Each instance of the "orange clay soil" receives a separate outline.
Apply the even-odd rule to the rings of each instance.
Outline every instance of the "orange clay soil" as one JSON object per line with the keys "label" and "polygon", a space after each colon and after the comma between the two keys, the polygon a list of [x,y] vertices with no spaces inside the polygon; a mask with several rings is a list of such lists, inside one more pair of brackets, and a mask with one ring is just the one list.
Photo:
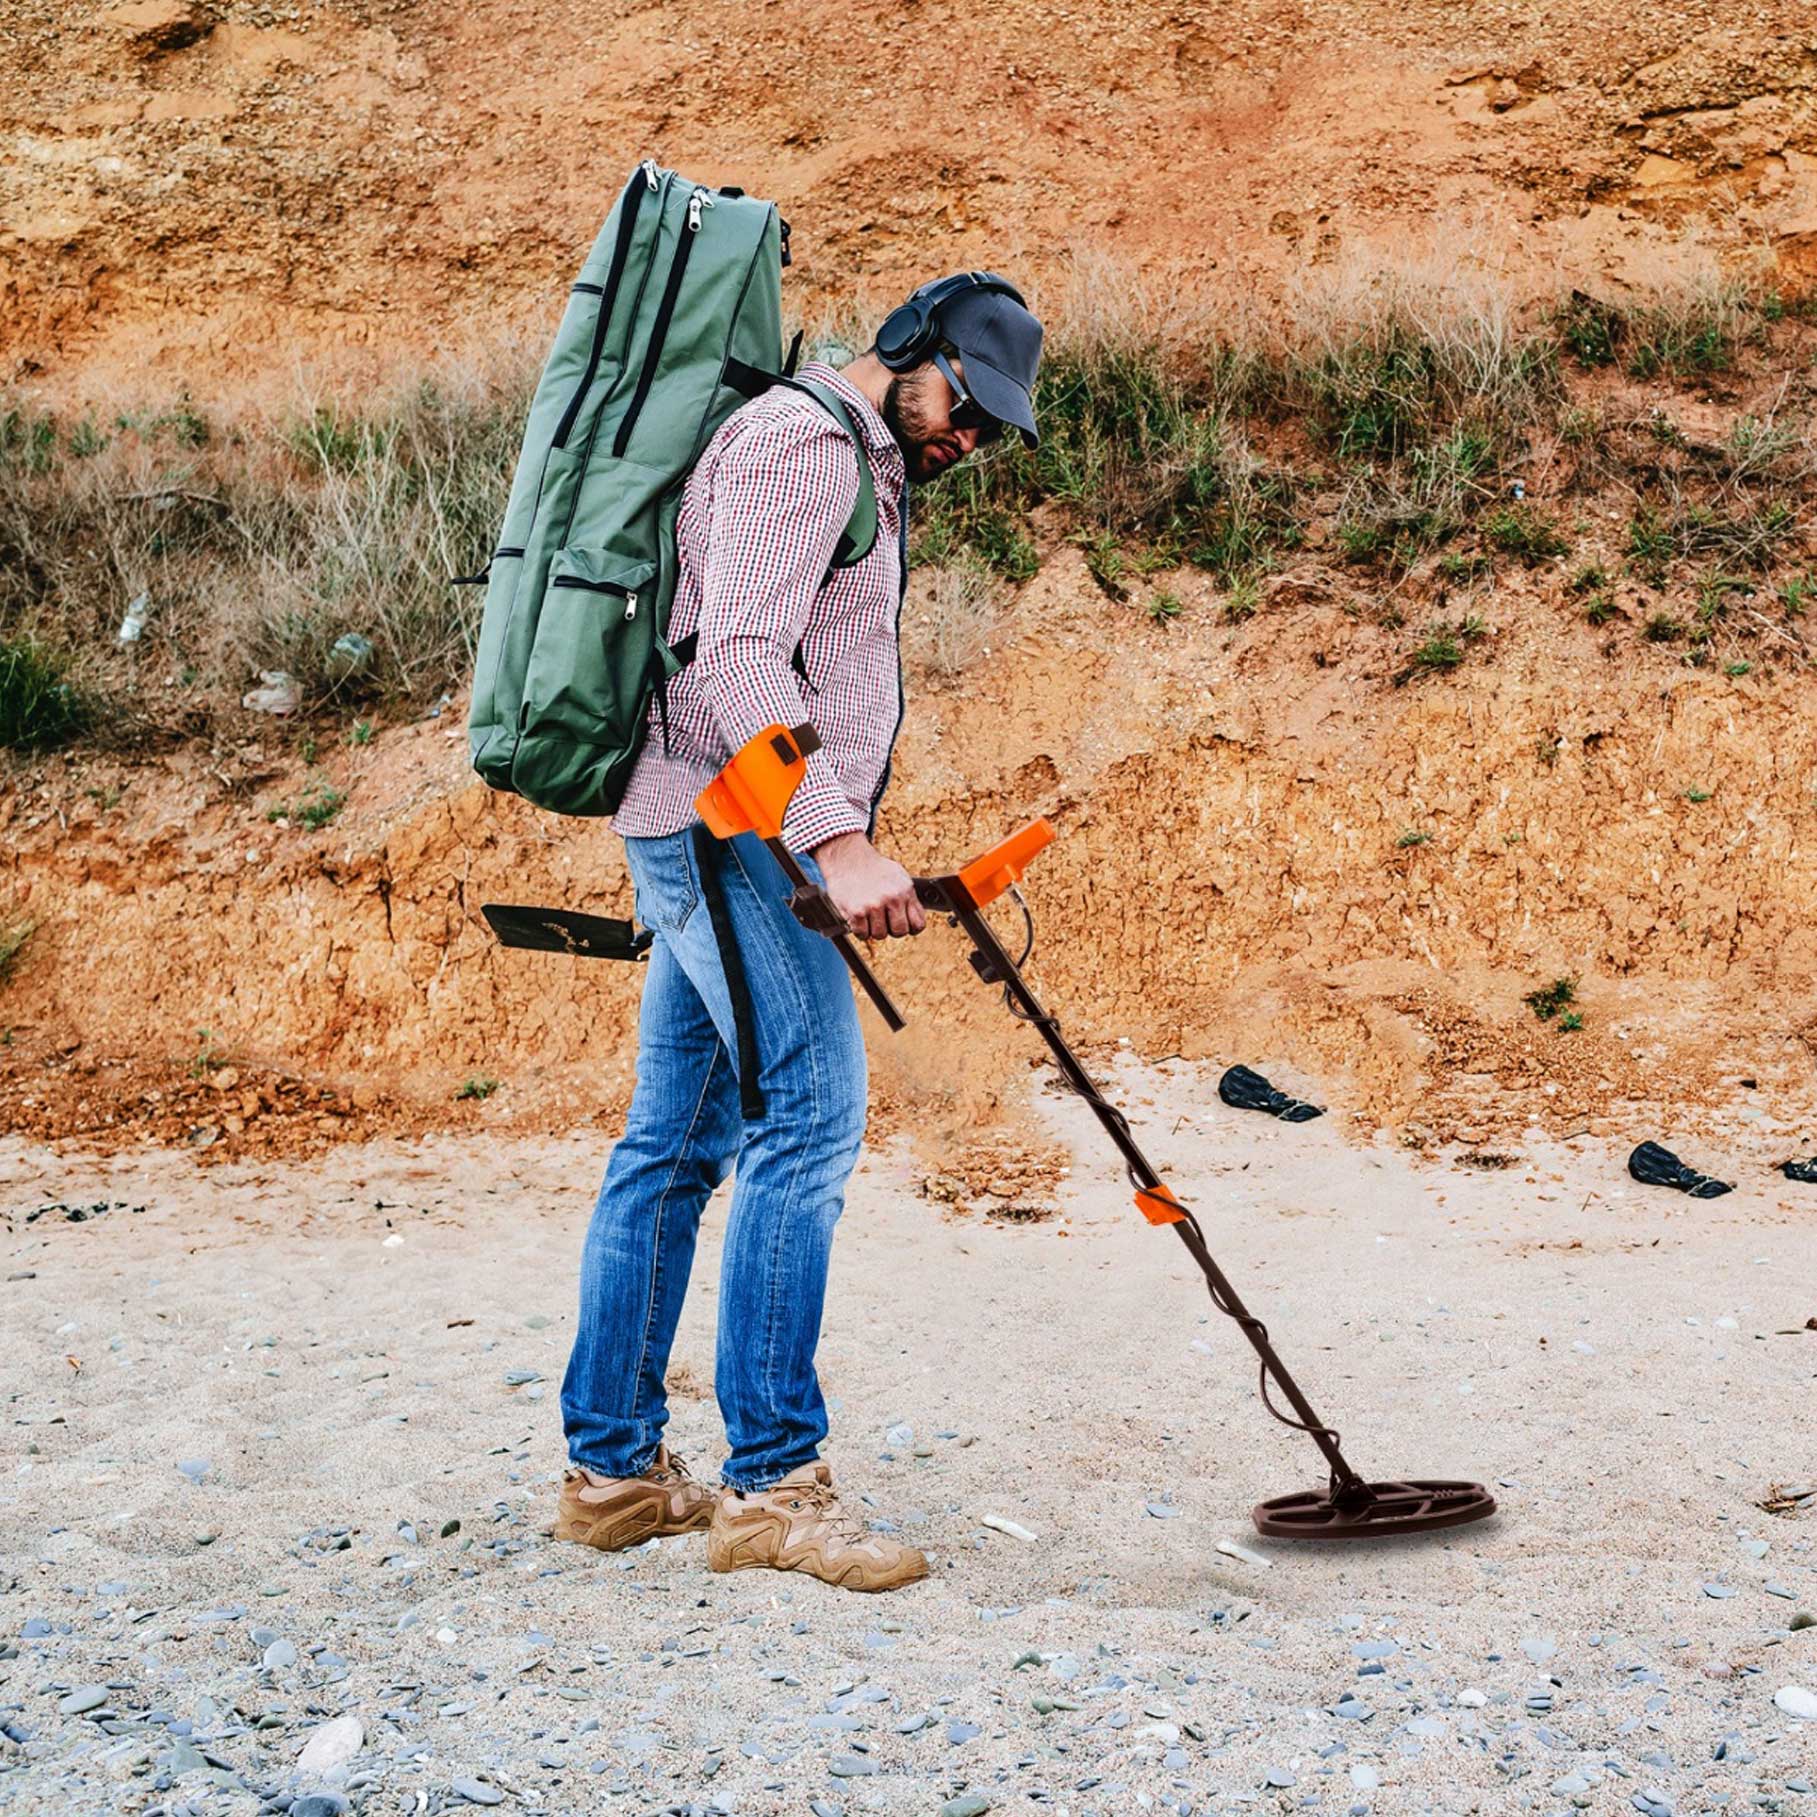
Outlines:
{"label": "orange clay soil", "polygon": [[184,384],[386,357],[524,317],[543,324],[630,165],[643,155],[778,199],[797,230],[796,306],[884,296],[938,270],[989,263],[1035,282],[1078,247],[1187,282],[1269,277],[1349,240],[1390,244],[1442,217],[1479,223],[1531,273],[1614,282],[1656,275],[1695,244],[1774,259],[1793,280],[1817,270],[1817,56],[1807,9],[1778,0],[1742,9],[1708,0],[1586,0],[1570,8],[1368,0],[1167,0],[998,0],[992,5],[700,0],[681,6],[614,0],[373,0],[344,5],[160,0],[74,11],[59,0],[8,0],[0,131],[0,377],[130,374]]}

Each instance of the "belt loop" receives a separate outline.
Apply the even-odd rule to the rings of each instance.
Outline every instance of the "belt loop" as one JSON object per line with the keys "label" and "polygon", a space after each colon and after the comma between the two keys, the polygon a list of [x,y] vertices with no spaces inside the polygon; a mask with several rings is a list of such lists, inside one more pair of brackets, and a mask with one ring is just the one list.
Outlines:
{"label": "belt loop", "polygon": [[732,1006],[742,1116],[748,1121],[764,1116],[764,1101],[758,1082],[759,1067],[754,1026],[754,1010],[723,887],[720,844],[703,824],[696,823],[692,831],[703,891]]}

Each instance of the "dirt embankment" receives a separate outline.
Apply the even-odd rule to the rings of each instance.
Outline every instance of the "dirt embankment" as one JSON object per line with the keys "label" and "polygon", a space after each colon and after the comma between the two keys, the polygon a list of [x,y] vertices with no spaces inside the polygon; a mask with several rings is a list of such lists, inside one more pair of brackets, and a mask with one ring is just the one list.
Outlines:
{"label": "dirt embankment", "polygon": [[138,0],[72,17],[56,0],[11,0],[0,130],[0,373],[163,372],[173,384],[441,345],[458,324],[547,315],[627,168],[644,155],[779,199],[798,231],[794,295],[807,307],[963,265],[990,264],[1036,280],[1081,245],[1191,283],[1262,278],[1354,239],[1391,243],[1438,217],[1478,220],[1531,272],[1650,277],[1703,241],[1738,257],[1763,250],[1796,277],[1817,268],[1817,57],[1807,9],[1782,2],[1754,8],[1596,0],[1554,11],[1337,0],[1284,9],[1268,0],[1143,0],[1113,9],[1051,0],[1002,0],[986,10],[938,0],[893,9],[840,0],[795,7],[715,0],[680,8],[618,0],[296,0]]}
{"label": "dirt embankment", "polygon": [[[918,871],[947,868],[1043,812],[1060,832],[1027,885],[1039,921],[1034,973],[1073,1033],[1089,1042],[1295,1068],[1313,1094],[1415,1140],[1491,1140],[1536,1119],[1557,1133],[1706,1128],[1761,1104],[1793,1126],[1813,1109],[1817,735],[1805,678],[1688,670],[1673,652],[1593,629],[1517,569],[1476,599],[1490,634],[1460,670],[1396,685],[1398,639],[1315,595],[1334,575],[1311,564],[1278,581],[1274,609],[1241,628],[1219,624],[1209,596],[1166,628],[1097,594],[1072,552],[1058,552],[1023,593],[994,657],[954,689],[918,688],[880,837]],[[545,817],[470,780],[458,721],[445,716],[324,760],[349,806],[322,832],[270,824],[267,805],[296,793],[301,766],[187,752],[114,778],[54,759],[3,801],[5,897],[37,925],[4,998],[7,1124],[59,1135],[107,1124],[214,1143],[263,1068],[295,1068],[344,1092],[340,1104],[298,1106],[304,1137],[343,1126],[546,1126],[617,1113],[630,1087],[638,974],[631,968],[500,950],[478,917],[485,900],[530,901],[630,913],[618,842],[598,826]],[[898,1039],[872,1031],[881,1119],[957,1129],[990,1121],[1037,1048],[965,968],[957,936],[941,929],[877,955],[913,1026]],[[1581,1030],[1538,1021],[1522,998],[1559,977],[1577,978]],[[146,1107],[136,1094],[159,1065],[167,1095]],[[486,1099],[453,1098],[474,1077],[501,1082]],[[223,1057],[248,1078],[210,1095]]]}

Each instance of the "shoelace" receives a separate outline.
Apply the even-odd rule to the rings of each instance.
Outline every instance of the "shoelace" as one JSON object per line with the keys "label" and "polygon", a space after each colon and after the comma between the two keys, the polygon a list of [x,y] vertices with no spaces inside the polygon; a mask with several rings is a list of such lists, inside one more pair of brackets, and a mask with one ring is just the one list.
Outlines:
{"label": "shoelace", "polygon": [[810,1508],[829,1524],[838,1535],[849,1540],[858,1540],[866,1537],[866,1530],[856,1517],[843,1507],[832,1485],[812,1484],[792,1493],[791,1500],[801,1502]]}
{"label": "shoelace", "polygon": [[692,1480],[684,1458],[672,1452],[668,1456],[666,1468],[651,1471],[650,1480],[660,1483],[675,1481],[688,1482]]}

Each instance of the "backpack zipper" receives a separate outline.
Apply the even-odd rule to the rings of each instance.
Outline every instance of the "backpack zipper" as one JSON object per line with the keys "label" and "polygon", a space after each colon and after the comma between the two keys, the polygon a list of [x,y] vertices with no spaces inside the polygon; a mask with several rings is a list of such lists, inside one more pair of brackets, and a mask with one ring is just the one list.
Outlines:
{"label": "backpack zipper", "polygon": [[555,588],[577,589],[621,597],[625,600],[624,620],[629,622],[635,619],[639,597],[638,592],[613,583],[592,581],[573,575],[562,575],[554,578],[550,584]]}
{"label": "backpack zipper", "polygon": [[703,209],[714,206],[713,198],[705,189],[696,186],[689,200],[685,228],[680,237],[667,277],[634,394],[614,438],[612,452],[614,459],[623,457],[651,387],[692,247],[701,229]]}
{"label": "backpack zipper", "polygon": [[558,423],[553,442],[554,448],[565,448],[577,417],[598,368],[617,293],[630,250],[644,195],[657,189],[656,168],[652,160],[645,160],[633,174],[620,198],[621,216],[607,279],[602,291],[587,363]]}

